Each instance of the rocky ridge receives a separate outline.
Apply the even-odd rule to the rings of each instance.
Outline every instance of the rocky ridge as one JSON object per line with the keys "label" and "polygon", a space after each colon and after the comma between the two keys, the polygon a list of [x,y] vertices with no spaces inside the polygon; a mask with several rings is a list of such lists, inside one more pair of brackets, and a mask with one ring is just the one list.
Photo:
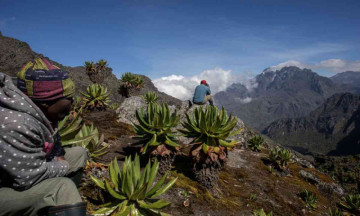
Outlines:
{"label": "rocky ridge", "polygon": [[285,146],[290,147],[302,153],[312,153],[336,155],[360,154],[359,144],[360,136],[360,96],[349,93],[338,93],[327,99],[325,103],[305,117],[282,119],[274,122],[267,127],[263,132],[266,135]]}
{"label": "rocky ridge", "polygon": [[360,94],[360,72],[351,71],[347,71],[345,72],[339,73],[329,78],[333,81],[333,82],[339,86],[344,92],[348,92],[356,94]]}
{"label": "rocky ridge", "polygon": [[[41,55],[33,51],[29,45],[25,42],[9,37],[4,36],[0,34],[0,72],[3,72],[11,76],[15,77],[17,73],[23,65],[37,57]],[[71,78],[74,82],[76,86],[76,94],[80,96],[80,92],[85,92],[87,86],[93,84],[89,78],[87,74],[84,66],[71,67],[63,65],[46,57],[52,64],[53,64],[59,67],[64,70],[69,72]],[[117,92],[122,83],[113,73],[112,68],[109,67],[105,72],[105,78],[102,84],[110,91],[110,99],[114,102],[120,103],[126,98]],[[134,95],[140,95],[144,94],[149,91],[153,91],[158,93],[160,100],[172,105],[180,106],[180,100],[161,92],[160,93],[148,77],[141,75],[144,79],[145,83],[144,88],[136,91]]]}
{"label": "rocky ridge", "polygon": [[304,116],[311,112],[323,103],[330,96],[339,91],[338,87],[328,78],[320,76],[314,72],[308,69],[301,69],[297,67],[285,67],[280,70],[275,71],[267,70],[255,77],[247,87],[238,83],[232,85],[225,90],[214,95],[216,103],[226,108],[229,112],[233,112],[247,124],[252,127],[261,131],[273,121],[283,118],[294,118]]}

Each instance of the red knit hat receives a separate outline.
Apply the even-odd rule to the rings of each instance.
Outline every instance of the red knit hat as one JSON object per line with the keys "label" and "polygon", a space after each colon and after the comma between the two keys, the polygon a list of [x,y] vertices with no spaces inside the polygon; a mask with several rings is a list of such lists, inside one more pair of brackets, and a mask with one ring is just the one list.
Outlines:
{"label": "red knit hat", "polygon": [[202,80],[201,83],[202,84],[206,85],[207,84],[206,80]]}

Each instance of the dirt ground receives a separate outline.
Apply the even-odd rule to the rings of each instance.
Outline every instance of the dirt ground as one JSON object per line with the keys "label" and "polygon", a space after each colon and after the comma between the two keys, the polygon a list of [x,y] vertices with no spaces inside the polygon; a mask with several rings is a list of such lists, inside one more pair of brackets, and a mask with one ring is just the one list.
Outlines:
{"label": "dirt ground", "polygon": [[[236,149],[229,154],[228,163],[220,173],[220,179],[218,188],[210,192],[194,181],[191,171],[191,160],[188,156],[188,149],[185,145],[176,158],[173,169],[171,172],[171,177],[179,177],[174,186],[162,197],[172,203],[169,207],[165,208],[164,212],[174,215],[218,216],[223,215],[252,215],[253,211],[263,208],[266,212],[272,211],[274,215],[325,215],[329,208],[333,208],[340,199],[336,194],[326,193],[322,192],[314,185],[305,181],[299,174],[300,170],[310,171],[325,182],[332,182],[333,180],[328,176],[314,169],[305,168],[296,163],[290,164],[286,174],[275,171],[272,174],[266,164],[267,153],[258,153],[247,150]],[[86,123],[91,121],[99,130],[99,132],[104,134],[105,141],[110,144],[109,152],[101,158],[98,162],[106,164],[110,162],[116,156],[121,162],[126,155],[132,155],[139,151],[139,147],[131,145],[136,141],[131,137],[134,135],[131,125],[121,124],[116,121],[116,113],[112,110],[100,112],[93,112],[85,113],[84,118]],[[306,189],[315,193],[318,198],[317,207],[313,210],[308,208],[297,195],[302,189]],[[88,196],[88,200],[93,208],[100,204],[98,197],[94,197],[97,189],[90,183],[86,183],[88,188],[82,191],[84,196]]]}

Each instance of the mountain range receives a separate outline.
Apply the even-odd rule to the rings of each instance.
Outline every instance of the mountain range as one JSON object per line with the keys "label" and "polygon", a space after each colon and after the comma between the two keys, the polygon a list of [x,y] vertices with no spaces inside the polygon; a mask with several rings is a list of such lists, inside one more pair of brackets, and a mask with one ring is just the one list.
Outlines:
{"label": "mountain range", "polygon": [[275,140],[285,146],[290,147],[299,152],[304,153],[313,153],[333,155],[341,155],[360,154],[360,95],[356,95],[351,93],[337,93],[326,100],[325,103],[310,113],[306,116],[297,118],[282,119],[272,122],[263,132],[264,134]]}
{"label": "mountain range", "polygon": [[[359,124],[359,111],[356,107],[358,103],[358,98],[356,94],[360,94],[360,73],[349,71],[341,73],[329,78],[321,76],[308,69],[301,69],[297,67],[285,67],[279,70],[266,69],[247,84],[235,83],[225,90],[214,95],[216,103],[223,106],[230,112],[234,113],[248,125],[262,132],[281,144],[291,147],[303,153],[307,152],[329,154],[349,154],[353,152],[360,152],[357,147]],[[25,63],[40,55],[33,51],[27,43],[16,39],[3,36],[0,32],[0,71],[13,77]],[[64,70],[68,71],[77,88],[77,93],[85,91],[87,86],[92,84],[83,66],[73,67],[64,66],[50,59],[52,63]],[[121,103],[125,98],[117,92],[122,83],[113,73],[109,66],[103,84],[111,93],[112,102]],[[159,92],[148,77],[144,76],[145,87],[136,94],[140,95],[152,90],[158,93],[161,101],[180,107],[181,101],[164,93]],[[345,92],[350,92],[353,94],[340,94]]]}
{"label": "mountain range", "polygon": [[323,103],[330,96],[340,91],[339,87],[329,78],[321,76],[314,72],[308,69],[301,69],[297,67],[285,67],[280,70],[274,71],[267,69],[262,73],[256,76],[252,81],[251,87],[247,87],[241,83],[233,84],[225,90],[214,95],[216,103],[222,106],[242,119],[250,126],[261,131],[273,121],[283,118],[291,118],[305,116]]}
{"label": "mountain range", "polygon": [[214,96],[217,103],[244,120],[246,124],[260,131],[275,141],[285,146],[290,147],[301,153],[337,155],[360,154],[360,130],[359,121],[360,104],[359,100],[360,86],[360,72],[349,71],[337,74],[329,78],[321,76],[308,69],[301,69],[297,67],[285,67],[279,70],[273,71],[268,68],[254,78],[250,84],[245,85],[238,83],[233,84],[224,91],[218,93]]}

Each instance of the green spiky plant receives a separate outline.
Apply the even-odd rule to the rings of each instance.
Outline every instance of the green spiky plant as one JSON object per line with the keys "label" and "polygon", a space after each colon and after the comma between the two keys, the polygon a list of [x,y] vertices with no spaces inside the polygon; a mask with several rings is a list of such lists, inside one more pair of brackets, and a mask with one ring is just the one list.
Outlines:
{"label": "green spiky plant", "polygon": [[119,93],[126,97],[130,97],[134,92],[144,87],[145,83],[145,82],[142,76],[135,74],[134,74],[130,72],[125,72],[127,73],[122,74],[121,81],[124,83],[120,86],[119,91]]}
{"label": "green spiky plant", "polygon": [[253,211],[253,215],[256,216],[272,216],[273,214],[271,210],[269,213],[267,213],[262,209],[258,210]]}
{"label": "green spiky plant", "polygon": [[280,149],[277,147],[270,149],[269,154],[269,158],[270,162],[274,164],[274,165],[278,165],[278,156]]}
{"label": "green spiky plant", "polygon": [[163,173],[171,169],[171,166],[175,158],[176,153],[179,147],[173,129],[178,125],[180,118],[176,110],[171,114],[168,105],[164,103],[160,105],[155,103],[150,103],[147,107],[146,112],[143,107],[139,110],[136,110],[136,117],[139,123],[138,124],[134,124],[134,128],[137,135],[136,138],[140,141],[135,144],[142,144],[141,153],[147,155],[151,158],[157,158],[160,163],[160,173]]}
{"label": "green spiky plant", "polygon": [[287,167],[287,166],[291,160],[292,159],[292,155],[290,151],[286,149],[284,149],[280,151],[279,152],[278,156],[279,154],[280,165],[283,167]]}
{"label": "green spiky plant", "polygon": [[340,202],[340,207],[348,211],[353,213],[360,214],[360,194],[351,194],[342,198],[344,202]]}
{"label": "green spiky plant", "polygon": [[330,207],[327,215],[330,216],[343,216],[343,212],[337,208],[336,207],[332,210]]}
{"label": "green spiky plant", "polygon": [[108,151],[107,152],[108,145],[104,143],[104,135],[101,135],[99,139],[99,133],[97,128],[91,123],[90,127],[84,124],[80,130],[76,135],[75,138],[79,138],[92,136],[91,137],[91,139],[85,140],[81,142],[74,144],[74,146],[80,146],[84,148],[88,151],[89,154],[91,159],[99,159],[99,157],[107,153]]}
{"label": "green spiky plant", "polygon": [[166,174],[158,180],[156,184],[153,185],[160,164],[155,160],[153,163],[149,161],[142,173],[140,167],[140,163],[138,155],[135,155],[135,158],[132,162],[131,157],[126,157],[121,169],[119,168],[116,157],[110,164],[109,169],[110,182],[106,179],[102,180],[96,178],[92,176],[91,177],[95,184],[101,188],[113,198],[101,208],[92,214],[104,214],[108,215],[116,212],[116,215],[132,216],[135,215],[169,215],[160,211],[160,210],[171,203],[161,199],[155,199],[159,196],[165,193],[170,189],[177,179],[177,177],[164,184],[168,174]]}
{"label": "green spiky plant", "polygon": [[78,134],[83,124],[82,118],[78,115],[71,119],[71,115],[67,115],[62,121],[59,121],[58,126],[58,134],[59,134],[61,138],[61,142],[62,146],[65,146],[72,145],[86,141],[92,140],[92,136],[75,137],[77,133]]}
{"label": "green spiky plant", "polygon": [[219,112],[218,107],[210,106],[200,106],[194,110],[192,115],[186,114],[186,121],[181,123],[184,128],[179,130],[188,138],[193,138],[192,144],[194,144],[189,155],[193,158],[194,164],[193,169],[196,179],[203,185],[208,188],[212,188],[216,186],[218,181],[219,170],[220,170],[226,161],[228,148],[234,147],[239,142],[235,140],[228,140],[228,138],[240,132],[242,129],[233,131],[237,123],[236,117],[229,116],[223,107]]}
{"label": "green spiky plant", "polygon": [[98,84],[103,83],[105,76],[105,72],[107,68],[107,61],[103,59],[101,59],[96,63],[95,63],[92,61],[85,61],[85,65],[84,63],[85,69],[91,81]]}
{"label": "green spiky plant", "polygon": [[141,96],[144,100],[145,100],[146,104],[155,103],[158,99],[159,98],[157,94],[154,92],[147,92],[147,93]]}
{"label": "green spiky plant", "polygon": [[286,168],[291,161],[292,157],[292,155],[290,151],[286,149],[281,150],[280,148],[276,147],[272,149],[271,149],[269,153],[269,159],[278,169]]}
{"label": "green spiky plant", "polygon": [[107,88],[99,84],[93,84],[87,87],[87,92],[85,93],[81,92],[81,93],[84,97],[84,106],[90,110],[94,110],[95,109],[100,110],[104,110],[109,106],[110,100],[109,98],[110,92],[107,91]]}
{"label": "green spiky plant", "polygon": [[315,209],[316,207],[317,199],[316,195],[312,192],[305,189],[305,190],[302,191],[298,193],[298,195],[306,205],[307,206],[311,208],[311,209]]}
{"label": "green spiky plant", "polygon": [[251,138],[248,143],[248,147],[253,151],[259,152],[261,151],[261,147],[264,142],[264,138],[263,138],[260,136],[255,136]]}
{"label": "green spiky plant", "polygon": [[114,103],[110,105],[109,108],[113,110],[116,110],[120,105],[118,103]]}
{"label": "green spiky plant", "polygon": [[77,116],[82,114],[83,108],[83,99],[81,97],[77,96],[76,96],[72,99],[74,100],[73,103],[72,110],[71,108],[69,120],[71,120]]}

